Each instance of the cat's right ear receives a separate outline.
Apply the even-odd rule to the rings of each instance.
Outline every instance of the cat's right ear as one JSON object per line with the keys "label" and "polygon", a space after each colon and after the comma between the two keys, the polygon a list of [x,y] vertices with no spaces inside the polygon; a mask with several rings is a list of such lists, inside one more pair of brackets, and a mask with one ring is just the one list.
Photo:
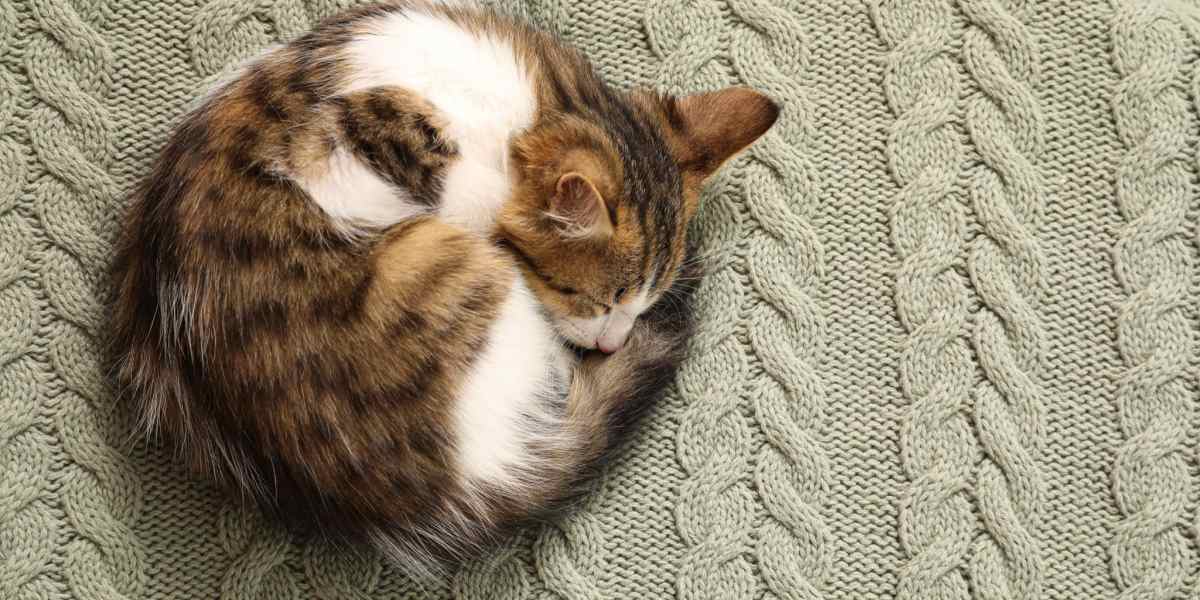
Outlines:
{"label": "cat's right ear", "polygon": [[569,172],[560,176],[555,187],[555,194],[551,201],[547,215],[560,226],[560,230],[566,237],[596,239],[606,237],[613,233],[613,224],[607,204],[594,183],[580,172]]}
{"label": "cat's right ear", "polygon": [[733,87],[720,90],[679,97],[663,97],[662,102],[665,124],[672,142],[673,152],[688,185],[698,187],[723,164],[765,134],[777,120],[780,110],[778,105],[763,93],[744,87]]}

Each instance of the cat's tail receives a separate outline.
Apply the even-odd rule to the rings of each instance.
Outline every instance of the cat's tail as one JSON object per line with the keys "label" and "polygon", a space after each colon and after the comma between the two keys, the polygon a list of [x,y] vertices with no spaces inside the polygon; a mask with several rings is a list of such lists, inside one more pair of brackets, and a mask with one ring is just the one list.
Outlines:
{"label": "cat's tail", "polygon": [[604,458],[666,390],[687,353],[687,344],[693,330],[692,297],[700,275],[700,267],[694,261],[681,275],[668,294],[649,311],[638,319],[624,346],[614,354],[607,356],[594,353],[582,359],[576,370],[567,402],[566,427],[575,445],[572,471],[586,475],[591,473],[591,467]]}

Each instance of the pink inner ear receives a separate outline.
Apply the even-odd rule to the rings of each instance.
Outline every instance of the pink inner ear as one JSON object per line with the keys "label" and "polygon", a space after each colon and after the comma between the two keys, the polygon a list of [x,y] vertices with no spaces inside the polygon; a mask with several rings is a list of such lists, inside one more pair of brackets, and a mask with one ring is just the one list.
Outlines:
{"label": "pink inner ear", "polygon": [[556,194],[551,207],[552,214],[574,228],[578,228],[581,233],[596,234],[605,232],[611,228],[603,200],[594,185],[584,176],[576,171],[561,175],[557,183]]}

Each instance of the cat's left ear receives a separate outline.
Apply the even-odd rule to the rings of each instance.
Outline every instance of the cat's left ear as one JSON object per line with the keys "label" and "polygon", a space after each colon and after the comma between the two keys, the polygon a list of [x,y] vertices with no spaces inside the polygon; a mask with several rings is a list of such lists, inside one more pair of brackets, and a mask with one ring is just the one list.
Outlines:
{"label": "cat's left ear", "polygon": [[696,190],[727,161],[766,133],[778,118],[780,107],[763,93],[745,87],[733,87],[726,89],[676,98],[668,97],[662,99],[664,126],[686,184]]}
{"label": "cat's left ear", "polygon": [[569,237],[594,239],[609,236],[613,231],[613,224],[607,204],[594,183],[586,176],[579,172],[571,171],[560,176],[547,214],[560,225],[560,231]]}

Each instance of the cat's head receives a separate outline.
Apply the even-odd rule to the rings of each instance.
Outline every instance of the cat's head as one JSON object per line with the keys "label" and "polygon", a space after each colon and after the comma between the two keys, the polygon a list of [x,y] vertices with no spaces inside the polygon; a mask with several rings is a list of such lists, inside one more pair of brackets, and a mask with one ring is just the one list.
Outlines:
{"label": "cat's head", "polygon": [[513,199],[506,204],[499,219],[498,237],[522,261],[530,286],[551,315],[560,334],[578,347],[613,352],[623,345],[635,320],[664,296],[676,280],[685,260],[688,225],[696,212],[702,185],[723,163],[765,133],[778,117],[778,106],[761,94],[743,87],[678,98],[643,92],[614,93],[597,109],[552,115],[513,142],[513,159],[519,178]]}

